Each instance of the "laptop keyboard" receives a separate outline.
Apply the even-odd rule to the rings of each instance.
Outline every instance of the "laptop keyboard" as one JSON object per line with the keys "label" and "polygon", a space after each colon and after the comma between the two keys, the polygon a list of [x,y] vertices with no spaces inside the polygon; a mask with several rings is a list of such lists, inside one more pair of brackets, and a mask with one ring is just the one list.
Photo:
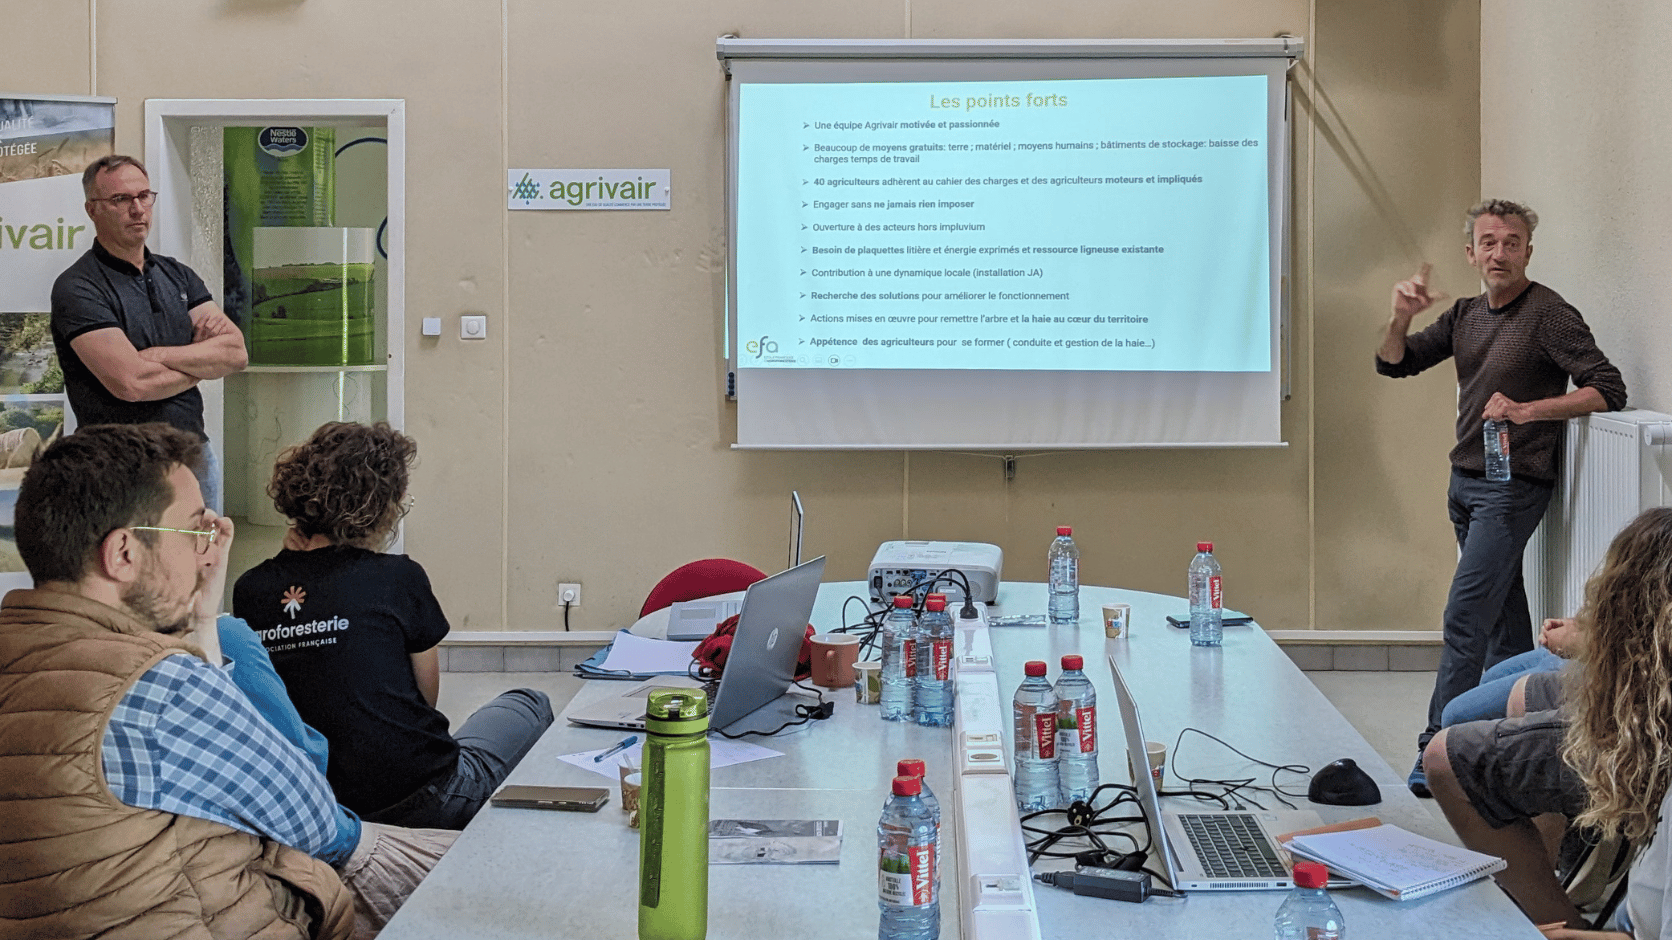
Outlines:
{"label": "laptop keyboard", "polygon": [[1288,872],[1273,850],[1270,839],[1253,814],[1189,814],[1181,813],[1177,815],[1207,875],[1216,878],[1287,878]]}

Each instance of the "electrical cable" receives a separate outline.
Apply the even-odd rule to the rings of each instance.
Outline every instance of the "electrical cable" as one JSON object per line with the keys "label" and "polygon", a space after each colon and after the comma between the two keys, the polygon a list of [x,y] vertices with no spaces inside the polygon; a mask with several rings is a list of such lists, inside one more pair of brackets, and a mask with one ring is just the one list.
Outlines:
{"label": "electrical cable", "polygon": [[796,704],[794,712],[798,717],[794,720],[788,721],[769,731],[745,731],[734,734],[718,729],[714,729],[715,734],[728,739],[737,739],[749,736],[771,737],[778,734],[789,728],[832,717],[834,710],[834,702],[826,702],[822,688],[804,686],[798,679],[793,685],[807,691],[813,691],[818,697],[818,706]]}
{"label": "electrical cable", "polygon": [[[1306,789],[1302,786],[1297,793],[1278,783],[1277,775],[1283,771],[1309,778],[1313,769],[1303,764],[1276,764],[1253,757],[1243,752],[1217,736],[1194,727],[1186,727],[1179,732],[1173,748],[1172,772],[1183,782],[1192,788],[1190,794],[1201,800],[1205,796],[1211,796],[1223,806],[1229,801],[1236,804],[1234,808],[1243,809],[1241,802],[1245,800],[1256,808],[1264,810],[1264,806],[1248,793],[1268,793],[1291,810],[1298,808],[1289,799],[1303,799],[1307,797]],[[1187,732],[1193,732],[1216,742],[1245,760],[1271,770],[1270,784],[1266,786],[1255,785],[1255,778],[1220,780],[1190,777],[1179,770],[1179,756],[1183,738]],[[1224,787],[1224,792],[1216,796],[1208,794],[1198,794],[1193,790],[1196,783]]]}

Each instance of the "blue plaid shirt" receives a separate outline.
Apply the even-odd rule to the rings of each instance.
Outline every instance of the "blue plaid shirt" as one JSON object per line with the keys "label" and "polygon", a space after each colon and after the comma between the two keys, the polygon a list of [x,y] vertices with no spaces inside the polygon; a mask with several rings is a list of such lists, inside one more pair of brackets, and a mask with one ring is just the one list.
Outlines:
{"label": "blue plaid shirt", "polygon": [[109,788],[123,804],[211,820],[318,855],[339,835],[331,787],[305,753],[279,735],[220,670],[192,655],[169,655],[146,672],[124,696],[113,713],[102,742],[103,765]]}

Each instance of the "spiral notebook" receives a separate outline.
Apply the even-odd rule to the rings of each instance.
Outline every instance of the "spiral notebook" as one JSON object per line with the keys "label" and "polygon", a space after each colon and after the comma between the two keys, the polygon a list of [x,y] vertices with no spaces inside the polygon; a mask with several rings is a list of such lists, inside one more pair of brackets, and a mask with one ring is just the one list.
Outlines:
{"label": "spiral notebook", "polygon": [[1292,854],[1326,864],[1332,871],[1359,882],[1395,900],[1411,900],[1470,883],[1505,868],[1506,860],[1433,840],[1387,824],[1364,829],[1294,836],[1287,844]]}

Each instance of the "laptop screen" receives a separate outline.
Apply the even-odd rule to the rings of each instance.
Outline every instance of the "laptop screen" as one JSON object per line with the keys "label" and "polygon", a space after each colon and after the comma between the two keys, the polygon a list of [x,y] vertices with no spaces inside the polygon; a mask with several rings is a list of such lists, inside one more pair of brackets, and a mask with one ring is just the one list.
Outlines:
{"label": "laptop screen", "polygon": [[1109,660],[1118,708],[1120,712],[1130,765],[1133,770],[1135,792],[1142,811],[1170,877],[1176,877],[1181,870],[1162,821],[1162,812],[1159,795],[1154,778],[1150,772],[1145,739],[1135,701],[1114,658],[1111,654]]}

